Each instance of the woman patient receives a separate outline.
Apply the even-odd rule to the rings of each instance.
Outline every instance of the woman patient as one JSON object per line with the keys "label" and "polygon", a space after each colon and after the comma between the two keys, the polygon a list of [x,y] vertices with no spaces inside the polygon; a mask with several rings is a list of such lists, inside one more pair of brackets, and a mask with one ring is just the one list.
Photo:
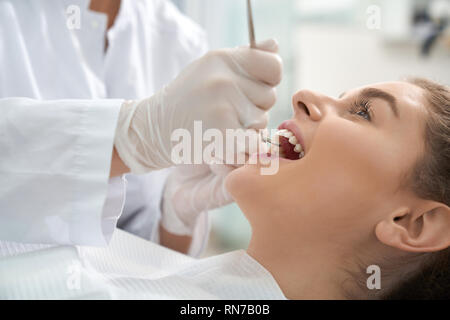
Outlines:
{"label": "woman patient", "polygon": [[[90,279],[99,271],[108,285],[118,292],[107,297],[205,299],[376,299],[415,298],[419,299],[450,298],[450,88],[422,79],[415,79],[402,82],[379,83],[348,91],[337,99],[302,89],[293,96],[293,118],[281,124],[279,171],[273,175],[260,175],[262,162],[246,165],[231,172],[226,181],[226,187],[249,221],[252,228],[252,235],[248,249],[197,260],[150,243],[135,243],[125,246],[126,236],[117,232],[109,248],[77,248],[83,264],[95,271]],[[4,266],[9,270],[17,270],[27,265],[38,270],[36,259],[32,263]],[[60,283],[64,289],[67,276],[64,265]],[[76,291],[65,291],[64,296],[72,298]],[[42,268],[48,271],[59,259]],[[15,277],[8,275],[7,279],[24,279],[22,275]]]}
{"label": "woman patient", "polygon": [[[227,188],[251,224],[252,236],[247,252],[272,274],[286,297],[290,299],[401,298],[449,298],[450,294],[450,95],[449,88],[423,79],[412,79],[408,81],[375,84],[345,92],[337,99],[305,90],[298,91],[293,97],[293,118],[280,126],[292,132],[283,135],[296,137],[293,142],[303,147],[295,149],[285,138],[280,138],[285,157],[298,160],[280,159],[279,172],[275,175],[259,175],[259,165],[248,165],[233,172],[227,177]],[[369,290],[366,283],[373,272],[365,272],[370,265],[379,266],[381,273],[381,290]],[[299,160],[299,153],[302,148],[305,155]]]}

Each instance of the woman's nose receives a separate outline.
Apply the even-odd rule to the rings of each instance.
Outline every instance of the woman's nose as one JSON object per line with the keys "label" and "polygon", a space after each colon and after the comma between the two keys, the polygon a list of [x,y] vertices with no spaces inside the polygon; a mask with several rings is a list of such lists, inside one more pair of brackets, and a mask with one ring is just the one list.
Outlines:
{"label": "woman's nose", "polygon": [[324,111],[323,108],[326,97],[312,91],[308,90],[300,90],[293,96],[292,101],[293,110],[295,115],[300,114],[305,114],[314,121],[319,121],[323,115]]}

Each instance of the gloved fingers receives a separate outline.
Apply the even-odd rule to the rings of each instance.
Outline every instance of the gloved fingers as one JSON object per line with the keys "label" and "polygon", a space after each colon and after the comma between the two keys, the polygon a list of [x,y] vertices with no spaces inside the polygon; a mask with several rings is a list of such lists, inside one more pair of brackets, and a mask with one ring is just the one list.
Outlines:
{"label": "gloved fingers", "polygon": [[251,129],[249,128],[256,129],[263,129],[267,127],[268,121],[268,113],[252,104],[250,105],[244,105],[238,109],[240,109],[239,114],[240,112],[240,120],[244,128]]}
{"label": "gloved fingers", "polygon": [[213,165],[214,169],[217,174],[213,172],[211,166],[207,165],[201,165],[208,171],[208,175],[193,176],[188,179],[182,179],[173,183],[168,187],[172,188],[172,192],[165,192],[165,203],[170,202],[168,208],[174,212],[166,212],[178,216],[185,224],[189,225],[200,212],[207,210],[214,209],[231,202],[231,198],[225,188],[224,184],[224,180],[227,174],[231,170],[228,166],[222,165]]}
{"label": "gloved fingers", "polygon": [[214,199],[211,203],[209,207],[211,207],[208,209],[215,209],[224,206],[233,202],[233,200],[230,194],[226,188],[224,181],[224,178],[218,178],[218,182],[215,185],[213,189],[213,199]]}
{"label": "gloved fingers", "polygon": [[261,136],[257,130],[251,129],[240,129],[229,133],[225,136],[226,143],[223,145],[222,160],[221,162],[216,162],[216,164],[225,164],[235,168],[239,167],[243,165],[248,161],[249,155],[253,153],[258,152],[260,144],[262,140]]}
{"label": "gloved fingers", "polygon": [[227,174],[233,170],[232,167],[224,165],[186,165],[178,167],[172,171],[167,181],[164,193],[163,219],[166,223],[166,228],[174,227],[172,229],[176,230],[177,225],[181,228],[180,223],[191,228],[198,214],[206,210],[213,209],[230,203],[232,199],[225,187],[224,180]]}
{"label": "gloved fingers", "polygon": [[249,130],[250,134],[249,135],[249,143],[245,145],[245,152],[247,156],[251,156],[252,154],[256,153],[260,154],[261,153],[267,153],[269,149],[268,148],[267,143],[262,140],[262,137],[261,130]]}
{"label": "gloved fingers", "polygon": [[235,149],[236,157],[239,161],[234,162],[232,166],[239,167],[245,164],[248,160],[251,155],[257,153],[257,154],[264,153],[268,153],[268,148],[266,143],[262,140],[262,136],[260,130],[249,129],[245,131],[246,135],[245,139],[241,139],[236,141],[236,145]]}
{"label": "gloved fingers", "polygon": [[256,43],[256,48],[260,50],[266,51],[274,53],[277,53],[279,49],[278,42],[274,39],[267,39]]}
{"label": "gloved fingers", "polygon": [[240,48],[232,49],[228,51],[230,59],[232,60],[239,69],[239,71],[252,77],[259,81],[269,84],[271,86],[276,86],[281,82],[282,76],[282,69],[283,69],[281,57],[277,54],[261,50],[256,50],[242,47]]}
{"label": "gloved fingers", "polygon": [[225,176],[211,175],[207,181],[197,190],[195,202],[203,205],[205,210],[210,210],[215,209],[228,204],[233,201],[230,195],[225,186]]}
{"label": "gloved fingers", "polygon": [[[268,39],[260,41],[256,43],[256,49],[260,50],[274,53],[278,53],[279,49],[279,47],[278,43],[276,39],[270,38],[272,39]],[[239,46],[239,48],[250,48],[250,45],[246,44],[248,45]]]}
{"label": "gloved fingers", "polygon": [[224,177],[234,170],[235,168],[234,166],[223,164],[213,164],[209,166],[212,173],[213,173],[218,176]]}
{"label": "gloved fingers", "polygon": [[238,85],[252,103],[258,107],[264,110],[268,110],[275,104],[277,97],[277,93],[275,88],[263,83],[255,81],[251,79],[241,77],[238,81]]}
{"label": "gloved fingers", "polygon": [[[234,94],[230,94],[227,98],[233,107],[234,107],[235,113],[231,112],[231,110],[225,115],[221,116],[222,122],[229,117],[232,113],[239,123],[234,129],[243,128],[247,129],[251,128],[258,129],[264,129],[267,125],[268,119],[267,112],[254,104],[247,96],[241,88],[240,90],[235,90]],[[227,128],[232,129],[228,124]],[[231,120],[230,120],[226,123],[231,123]],[[237,87],[240,84],[236,84]]]}
{"label": "gloved fingers", "polygon": [[200,177],[210,174],[210,169],[208,165],[202,164],[183,164],[176,167],[175,167],[171,173],[171,175],[175,176],[178,180],[182,180],[186,181],[191,177],[201,178]]}

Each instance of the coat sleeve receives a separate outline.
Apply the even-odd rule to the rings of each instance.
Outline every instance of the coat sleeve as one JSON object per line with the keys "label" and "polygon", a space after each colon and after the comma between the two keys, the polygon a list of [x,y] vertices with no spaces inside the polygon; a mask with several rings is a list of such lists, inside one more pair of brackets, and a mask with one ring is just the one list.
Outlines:
{"label": "coat sleeve", "polygon": [[65,100],[41,101],[24,98],[0,98],[0,240],[4,240],[30,243],[84,245],[101,246],[107,244],[122,210],[124,197],[113,197],[114,201],[108,201],[108,183],[116,124],[122,100]]}
{"label": "coat sleeve", "polygon": [[[151,21],[155,21],[161,38],[161,43],[165,45],[170,44],[171,63],[174,68],[171,73],[167,72],[165,74],[166,79],[164,79],[166,83],[192,62],[202,56],[208,51],[207,34],[200,26],[188,17],[181,13],[171,1],[153,1],[146,3],[149,7],[148,15],[152,17]],[[194,257],[199,257],[203,252],[207,246],[210,234],[211,224],[208,212],[202,212],[197,220],[188,254]],[[150,240],[159,243],[159,225],[161,217],[160,199],[158,200],[159,209],[152,212],[157,213],[153,216],[158,219],[153,225]],[[164,49],[159,51],[167,56],[167,54]],[[167,59],[165,56],[161,58]],[[167,176],[163,179],[166,180]]]}

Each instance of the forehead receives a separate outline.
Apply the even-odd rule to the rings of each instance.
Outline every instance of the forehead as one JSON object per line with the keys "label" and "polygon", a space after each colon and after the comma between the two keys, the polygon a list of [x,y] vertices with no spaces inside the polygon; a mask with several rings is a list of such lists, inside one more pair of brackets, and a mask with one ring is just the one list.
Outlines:
{"label": "forehead", "polygon": [[385,91],[389,93],[395,97],[399,104],[406,104],[405,108],[406,107],[417,109],[417,111],[425,111],[425,103],[424,90],[416,85],[406,82],[385,82],[367,86],[368,87],[374,87],[381,90]]}

